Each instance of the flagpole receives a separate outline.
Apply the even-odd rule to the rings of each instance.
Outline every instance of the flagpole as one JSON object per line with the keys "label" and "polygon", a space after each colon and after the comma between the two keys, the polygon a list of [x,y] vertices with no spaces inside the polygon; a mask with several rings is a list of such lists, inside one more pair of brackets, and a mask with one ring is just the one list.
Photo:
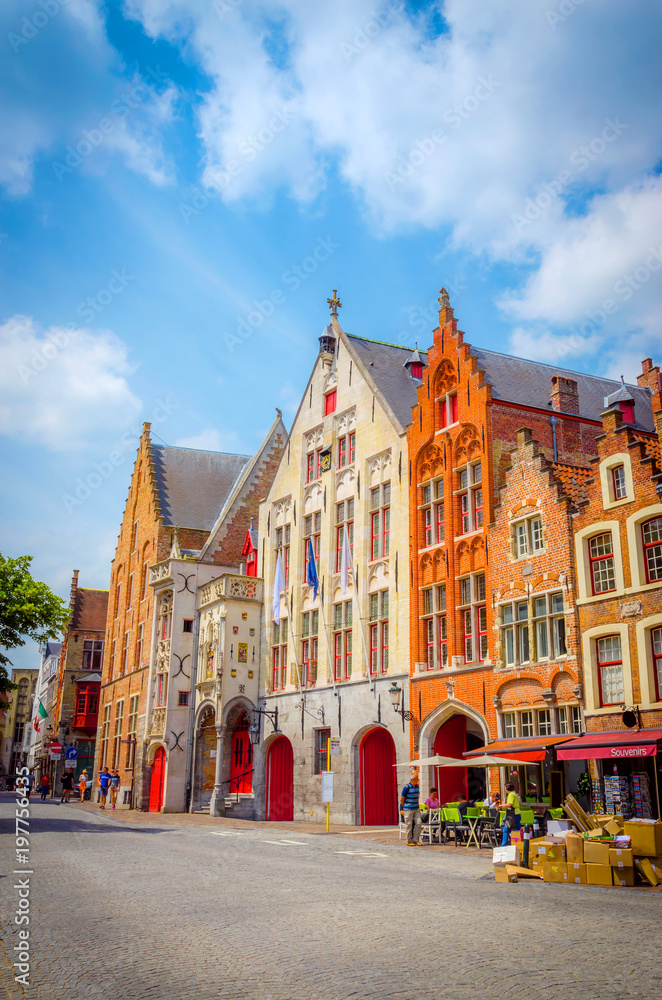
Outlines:
{"label": "flagpole", "polygon": [[358,574],[355,567],[353,571],[354,593],[354,598],[357,606],[360,631],[366,664],[368,672],[369,688],[374,694],[374,686],[371,671],[371,665],[369,660],[364,631],[358,594]]}
{"label": "flagpole", "polygon": [[293,624],[293,620],[290,602],[287,589],[285,591],[286,605],[288,612],[289,626],[289,630],[292,637],[292,642],[294,650],[294,654],[297,677],[297,684],[302,701],[304,697],[301,684],[301,676],[299,666],[297,651],[297,646]]}
{"label": "flagpole", "polygon": [[335,671],[334,662],[332,658],[331,653],[328,635],[325,615],[324,610],[324,599],[322,590],[320,590],[320,599],[319,604],[322,620],[327,650],[329,666],[330,670],[334,694],[337,698],[338,693],[336,689],[335,678]]}

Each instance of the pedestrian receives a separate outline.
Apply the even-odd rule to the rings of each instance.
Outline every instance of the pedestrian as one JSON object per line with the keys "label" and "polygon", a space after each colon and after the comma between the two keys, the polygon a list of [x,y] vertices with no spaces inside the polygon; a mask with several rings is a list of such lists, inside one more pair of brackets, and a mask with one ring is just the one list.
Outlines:
{"label": "pedestrian", "polygon": [[107,767],[104,767],[99,776],[98,782],[100,790],[100,809],[104,810],[106,805],[106,801],[111,780],[111,775]]}
{"label": "pedestrian", "polygon": [[112,771],[110,783],[110,792],[111,808],[115,809],[121,782],[121,780],[117,769],[113,769]]}
{"label": "pedestrian", "polygon": [[73,785],[73,774],[71,769],[66,769],[63,774],[61,779],[62,791],[61,803],[68,803]]}
{"label": "pedestrian", "polygon": [[47,772],[42,776],[40,783],[41,801],[45,801],[47,797],[49,791],[50,785],[50,778]]}
{"label": "pedestrian", "polygon": [[511,830],[521,830],[521,810],[519,797],[515,791],[515,787],[513,783],[506,783],[505,788],[507,794],[505,803],[506,809],[506,813],[502,825],[502,846],[506,846],[509,842]]}
{"label": "pedestrian", "polygon": [[25,779],[24,786],[24,792],[25,796],[29,799],[33,788],[35,783],[35,779],[34,770],[31,768],[28,775]]}
{"label": "pedestrian", "polygon": [[421,846],[420,835],[422,822],[419,804],[420,792],[418,775],[413,774],[408,783],[403,787],[399,805],[404,813],[408,846]]}
{"label": "pedestrian", "polygon": [[79,778],[79,783],[80,801],[83,802],[84,800],[88,782],[89,780],[87,769],[84,769],[81,774]]}

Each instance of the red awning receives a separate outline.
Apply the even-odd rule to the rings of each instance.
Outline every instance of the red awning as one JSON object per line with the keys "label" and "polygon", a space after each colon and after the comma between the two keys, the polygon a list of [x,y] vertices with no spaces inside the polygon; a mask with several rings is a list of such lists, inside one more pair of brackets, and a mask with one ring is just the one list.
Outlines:
{"label": "red awning", "polygon": [[571,741],[558,750],[557,757],[562,760],[607,759],[634,759],[657,755],[658,741],[662,740],[662,729],[637,730],[597,733],[588,733]]}
{"label": "red awning", "polygon": [[571,735],[553,736],[524,738],[495,741],[483,747],[463,753],[465,760],[485,754],[505,758],[510,757],[533,762],[540,762],[544,760],[548,748],[572,739]]}

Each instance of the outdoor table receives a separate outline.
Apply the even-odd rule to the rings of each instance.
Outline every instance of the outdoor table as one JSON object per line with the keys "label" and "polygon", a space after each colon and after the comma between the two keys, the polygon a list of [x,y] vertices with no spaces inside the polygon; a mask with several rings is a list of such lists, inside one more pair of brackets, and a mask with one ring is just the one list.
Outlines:
{"label": "outdoor table", "polygon": [[473,841],[478,848],[480,848],[480,844],[477,837],[477,828],[481,818],[480,816],[465,816],[463,819],[469,827],[469,833],[467,843],[463,846],[469,847]]}

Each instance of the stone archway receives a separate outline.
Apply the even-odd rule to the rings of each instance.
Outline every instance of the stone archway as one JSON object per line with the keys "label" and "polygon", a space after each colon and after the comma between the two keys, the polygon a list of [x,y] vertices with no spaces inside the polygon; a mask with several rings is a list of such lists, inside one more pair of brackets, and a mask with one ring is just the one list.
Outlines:
{"label": "stone archway", "polygon": [[194,755],[194,771],[191,806],[192,812],[208,808],[214,788],[216,768],[217,738],[215,709],[210,702],[200,708],[195,732]]}
{"label": "stone archway", "polygon": [[[418,746],[420,759],[439,753],[443,756],[460,757],[464,749],[477,747],[488,743],[490,739],[489,727],[485,718],[479,711],[467,704],[454,699],[447,699],[438,706],[424,719],[419,732]],[[421,798],[424,801],[433,785],[438,785],[434,767],[423,767],[420,774]],[[466,789],[472,776],[450,768],[451,776],[456,776],[457,791]],[[449,740],[443,740],[439,735],[443,732],[449,736]]]}

